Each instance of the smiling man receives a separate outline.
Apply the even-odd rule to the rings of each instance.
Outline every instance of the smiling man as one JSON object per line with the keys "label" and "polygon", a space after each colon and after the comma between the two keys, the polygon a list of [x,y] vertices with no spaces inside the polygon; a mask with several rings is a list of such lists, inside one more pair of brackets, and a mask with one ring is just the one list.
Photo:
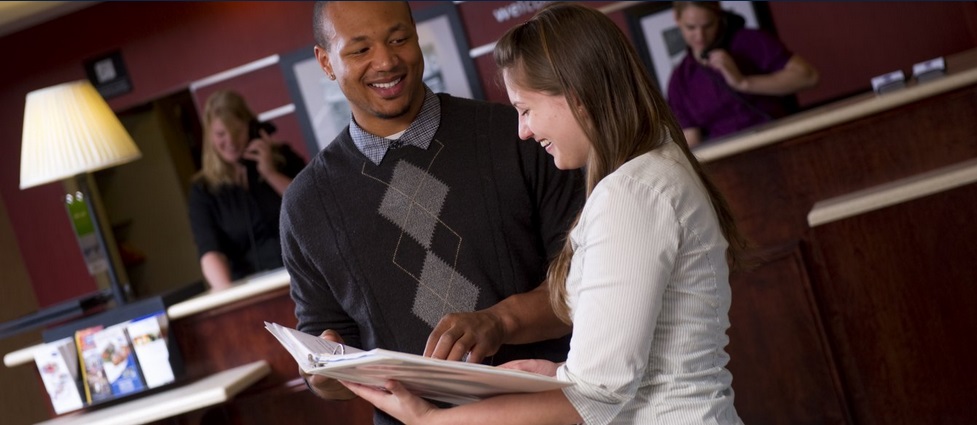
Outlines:
{"label": "smiling man", "polygon": [[336,2],[322,10],[321,31],[316,31],[317,44],[314,48],[316,58],[330,79],[337,80],[351,107],[354,119],[366,131],[374,134],[387,135],[406,129],[421,109],[425,95],[425,88],[421,81],[424,68],[423,58],[408,5],[404,3],[392,6],[369,2]]}
{"label": "smiling man", "polygon": [[[580,171],[560,171],[536,141],[521,141],[517,132],[518,117],[513,107],[433,93],[422,81],[424,65],[414,21],[407,2],[317,2],[314,11],[315,55],[327,77],[338,82],[352,109],[351,123],[298,174],[284,197],[281,224],[283,259],[291,278],[299,330],[364,349],[382,348],[449,359],[495,364],[526,357],[563,361],[566,357],[569,328],[552,314],[544,281],[548,261],[561,249],[568,228],[581,207],[584,191]],[[353,395],[336,381],[315,375],[306,378],[312,391],[326,399],[347,399]],[[381,413],[377,423],[397,423]]]}

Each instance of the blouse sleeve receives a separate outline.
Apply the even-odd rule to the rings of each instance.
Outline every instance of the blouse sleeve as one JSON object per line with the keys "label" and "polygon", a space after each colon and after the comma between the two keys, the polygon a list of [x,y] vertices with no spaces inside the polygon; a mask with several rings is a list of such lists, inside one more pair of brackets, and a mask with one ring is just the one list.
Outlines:
{"label": "blouse sleeve", "polygon": [[558,377],[575,382],[575,386],[564,389],[564,393],[589,425],[609,423],[635,395],[648,366],[653,339],[665,289],[668,284],[679,247],[681,230],[671,199],[659,191],[625,176],[609,176],[595,189],[586,206],[580,223],[571,236],[576,247],[570,274],[581,276],[577,287],[569,287],[574,328],[568,360],[558,371]]}

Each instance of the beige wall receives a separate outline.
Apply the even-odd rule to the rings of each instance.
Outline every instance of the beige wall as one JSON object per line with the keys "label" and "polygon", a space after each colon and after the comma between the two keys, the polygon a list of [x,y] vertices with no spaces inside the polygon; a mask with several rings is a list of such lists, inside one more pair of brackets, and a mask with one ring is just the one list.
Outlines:
{"label": "beige wall", "polygon": [[166,99],[151,103],[152,108],[141,108],[120,114],[120,119],[142,152],[142,158],[133,162],[99,172],[97,178],[102,202],[112,223],[123,225],[114,229],[116,237],[124,239],[127,245],[145,256],[145,261],[125,269],[136,295],[141,298],[166,292],[186,285],[202,278],[189,223],[186,194],[189,177],[181,164],[192,162],[187,141],[181,139],[178,130],[173,128],[167,114]]}
{"label": "beige wall", "polygon": [[[0,197],[0,271],[0,321],[11,320],[37,310],[38,306],[17,244],[15,240],[5,205]],[[0,417],[3,423],[16,424],[34,423],[46,419],[48,415],[47,399],[39,381],[39,377],[33,364],[10,368],[0,365]],[[41,342],[40,331],[35,331],[0,340],[0,356],[8,353]]]}

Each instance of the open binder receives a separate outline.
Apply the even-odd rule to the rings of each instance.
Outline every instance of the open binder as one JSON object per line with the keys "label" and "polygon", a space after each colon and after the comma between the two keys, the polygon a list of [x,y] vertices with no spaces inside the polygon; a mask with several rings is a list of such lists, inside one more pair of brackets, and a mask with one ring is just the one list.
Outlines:
{"label": "open binder", "polygon": [[455,404],[464,404],[499,394],[547,391],[572,385],[572,383],[533,373],[478,364],[436,359],[405,353],[381,349],[365,351],[346,345],[333,342],[273,323],[265,322],[266,327],[290,353],[304,372],[357,383],[381,386],[388,380],[397,380],[413,393],[424,398]]}

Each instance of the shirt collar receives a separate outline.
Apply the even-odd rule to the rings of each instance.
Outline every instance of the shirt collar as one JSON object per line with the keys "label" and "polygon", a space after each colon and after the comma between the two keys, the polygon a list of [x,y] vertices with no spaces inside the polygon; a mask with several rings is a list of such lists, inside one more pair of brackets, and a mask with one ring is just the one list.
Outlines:
{"label": "shirt collar", "polygon": [[440,121],[440,102],[437,96],[425,85],[425,95],[421,110],[413,121],[398,140],[392,140],[369,133],[363,129],[352,118],[350,124],[350,134],[356,147],[369,159],[378,166],[389,149],[396,149],[406,145],[410,145],[423,149],[427,149],[439,127]]}

